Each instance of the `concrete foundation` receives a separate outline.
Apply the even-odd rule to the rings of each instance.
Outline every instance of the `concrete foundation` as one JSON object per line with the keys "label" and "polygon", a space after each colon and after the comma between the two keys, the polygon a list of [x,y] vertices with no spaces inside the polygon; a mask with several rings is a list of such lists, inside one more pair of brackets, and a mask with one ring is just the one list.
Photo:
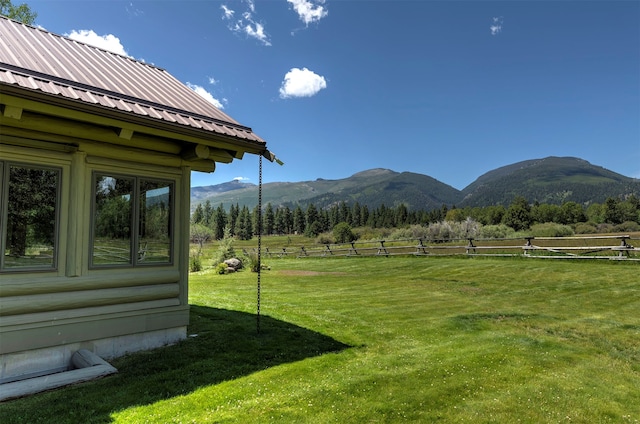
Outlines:
{"label": "concrete foundation", "polygon": [[90,352],[99,357],[107,360],[138,351],[148,350],[176,343],[186,338],[186,326],[168,329],[148,332],[78,343],[74,343],[66,345],[0,355],[0,401],[2,397],[3,387],[7,388],[14,383],[56,374],[73,369],[72,358],[76,352],[83,349]]}

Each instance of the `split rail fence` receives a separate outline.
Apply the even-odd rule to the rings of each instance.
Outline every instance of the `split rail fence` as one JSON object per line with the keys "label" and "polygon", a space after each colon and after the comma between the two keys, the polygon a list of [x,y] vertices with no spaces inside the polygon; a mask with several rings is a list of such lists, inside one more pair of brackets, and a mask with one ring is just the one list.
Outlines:
{"label": "split rail fence", "polygon": [[609,236],[549,237],[530,237],[503,239],[480,239],[472,238],[453,240],[405,239],[397,240],[385,240],[354,242],[341,244],[325,244],[321,246],[301,247],[263,248],[262,255],[271,258],[294,257],[298,258],[351,256],[351,257],[408,255],[419,256],[451,256],[455,255],[478,256],[518,256],[536,258],[575,259],[603,259],[640,261],[640,248],[633,245],[639,245],[640,239],[626,235],[613,235]]}

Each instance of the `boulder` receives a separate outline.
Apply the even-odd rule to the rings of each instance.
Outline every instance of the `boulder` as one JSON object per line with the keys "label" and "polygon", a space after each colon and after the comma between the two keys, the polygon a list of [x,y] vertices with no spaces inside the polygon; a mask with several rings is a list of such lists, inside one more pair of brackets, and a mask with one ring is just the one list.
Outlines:
{"label": "boulder", "polygon": [[237,258],[231,258],[224,261],[228,268],[232,268],[235,272],[236,271],[242,268],[242,261]]}

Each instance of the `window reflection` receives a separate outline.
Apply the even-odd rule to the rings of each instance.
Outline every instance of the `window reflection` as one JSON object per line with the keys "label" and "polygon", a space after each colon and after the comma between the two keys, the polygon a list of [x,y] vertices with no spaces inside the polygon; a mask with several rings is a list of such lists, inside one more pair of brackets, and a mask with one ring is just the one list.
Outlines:
{"label": "window reflection", "polygon": [[167,182],[148,180],[140,180],[140,218],[138,263],[147,263],[170,262],[171,213],[172,193],[172,185]]}
{"label": "window reflection", "polygon": [[4,251],[2,265],[2,269],[37,268],[56,268],[56,239],[60,170],[46,169],[14,164],[7,166],[7,187],[6,220],[4,224]]}
{"label": "window reflection", "polygon": [[134,179],[104,175],[98,175],[95,180],[95,200],[93,244],[93,265],[126,264],[132,263],[131,247],[132,221],[132,203],[134,183]]}
{"label": "window reflection", "polygon": [[173,182],[137,177],[128,177],[103,174],[95,174],[94,179],[94,201],[92,266],[127,265],[146,265],[171,263],[171,237],[173,193]]}

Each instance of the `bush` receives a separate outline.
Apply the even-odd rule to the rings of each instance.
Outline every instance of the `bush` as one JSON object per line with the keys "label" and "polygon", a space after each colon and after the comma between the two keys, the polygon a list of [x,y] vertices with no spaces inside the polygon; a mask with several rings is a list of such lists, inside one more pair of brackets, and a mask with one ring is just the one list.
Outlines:
{"label": "bush", "polygon": [[428,238],[428,227],[421,225],[412,225],[405,228],[401,228],[394,231],[387,237],[391,240],[416,239],[424,239]]}
{"label": "bush", "polygon": [[214,254],[213,259],[213,264],[218,264],[223,262],[227,259],[232,258],[236,256],[235,250],[233,246],[235,239],[231,236],[230,227],[225,227],[224,232],[224,236],[219,242],[218,251]]}
{"label": "bush", "polygon": [[531,234],[535,237],[555,237],[572,236],[574,233],[573,229],[569,226],[555,223],[543,223],[541,224],[535,224],[530,227]]}
{"label": "bush", "polygon": [[215,270],[216,273],[221,275],[226,273],[227,267],[228,266],[224,263],[220,263],[216,265]]}
{"label": "bush", "polygon": [[574,230],[576,234],[595,234],[598,232],[596,226],[592,223],[579,223],[575,225],[575,230]]}
{"label": "bush", "polygon": [[612,224],[602,223],[597,225],[597,233],[603,234],[608,233],[613,233],[614,231],[614,227]]}
{"label": "bush", "polygon": [[258,263],[258,254],[257,250],[251,250],[249,251],[245,251],[244,254],[244,258],[243,262],[246,263],[248,268],[253,272],[257,272],[259,264]]}
{"label": "bush", "polygon": [[336,243],[349,243],[355,240],[357,236],[353,232],[350,225],[346,222],[340,222],[334,226],[333,231],[334,238]]}
{"label": "bush", "polygon": [[388,228],[377,228],[365,227],[361,227],[354,230],[354,232],[358,240],[365,241],[378,240],[383,239],[387,239],[392,234],[392,230]]}
{"label": "bush", "polygon": [[194,254],[189,257],[189,271],[192,272],[197,272],[202,271],[203,267],[202,266],[202,262],[199,254]]}
{"label": "bush", "polygon": [[619,224],[614,227],[616,232],[633,232],[640,231],[640,224],[634,221],[626,221],[621,224]]}
{"label": "bush", "polygon": [[479,238],[492,238],[496,239],[513,237],[515,233],[513,229],[504,224],[500,224],[496,225],[487,225],[482,227],[479,232]]}
{"label": "bush", "polygon": [[428,235],[431,240],[448,240],[459,239],[474,238],[479,235],[482,227],[482,225],[470,218],[468,218],[461,222],[454,222],[446,221],[431,223],[428,227],[427,231]]}
{"label": "bush", "polygon": [[332,236],[327,233],[322,233],[316,238],[315,242],[318,244],[333,244],[334,240]]}

